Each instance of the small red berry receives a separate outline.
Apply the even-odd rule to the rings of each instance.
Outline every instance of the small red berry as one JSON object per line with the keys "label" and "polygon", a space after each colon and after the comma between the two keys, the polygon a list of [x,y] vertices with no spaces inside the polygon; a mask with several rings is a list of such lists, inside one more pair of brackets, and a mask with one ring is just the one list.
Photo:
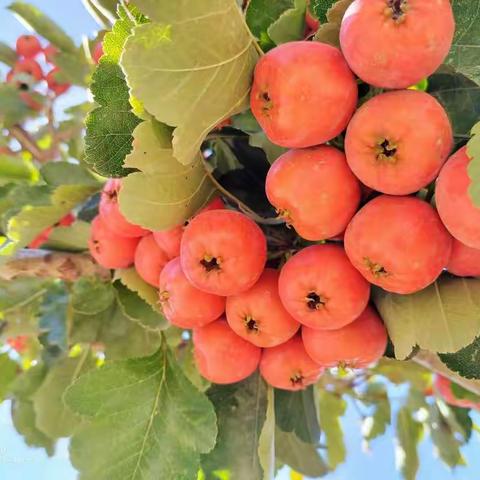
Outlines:
{"label": "small red berry", "polygon": [[142,237],[136,248],[134,262],[136,271],[143,280],[155,287],[158,288],[160,273],[168,262],[169,258],[165,252],[158,246],[152,234]]}
{"label": "small red berry", "polygon": [[18,86],[24,84],[28,85],[33,82],[34,83],[42,80],[43,76],[43,72],[41,67],[35,60],[31,59],[24,59],[16,62],[14,66],[11,71],[7,75],[7,81],[11,83],[12,82],[16,82]]}
{"label": "small red berry", "polygon": [[22,35],[17,38],[16,47],[16,52],[18,56],[30,59],[35,57],[39,53],[43,50],[42,49],[40,42],[36,36],[32,35]]}
{"label": "small red berry", "polygon": [[20,336],[12,337],[7,339],[7,344],[18,353],[21,354],[26,350],[27,346],[28,336],[24,335],[18,335]]}
{"label": "small red berry", "polygon": [[43,51],[46,62],[51,63],[49,64],[54,65],[55,61],[55,56],[58,55],[59,51],[56,47],[51,44],[50,44],[46,47],[45,47]]}
{"label": "small red berry", "polygon": [[62,83],[57,79],[57,75],[60,71],[59,67],[55,67],[49,71],[45,78],[47,82],[49,89],[54,92],[57,96],[63,94],[72,86],[68,83]]}
{"label": "small red berry", "polygon": [[101,58],[104,54],[103,46],[103,42],[99,41],[95,46],[92,54],[92,58],[95,64],[98,64]]}
{"label": "small red berry", "polygon": [[480,276],[480,249],[475,249],[466,245],[455,239],[453,239],[452,250],[450,258],[446,268],[451,273],[457,276],[464,277]]}

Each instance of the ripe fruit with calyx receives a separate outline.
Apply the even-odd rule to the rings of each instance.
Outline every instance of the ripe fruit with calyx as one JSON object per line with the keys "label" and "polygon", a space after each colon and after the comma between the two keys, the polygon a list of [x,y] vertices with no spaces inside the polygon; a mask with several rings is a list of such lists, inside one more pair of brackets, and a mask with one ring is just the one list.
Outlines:
{"label": "ripe fruit with calyx", "polygon": [[345,250],[351,262],[368,281],[388,291],[402,294],[413,293],[423,289],[435,281],[446,266],[450,257],[452,240],[434,209],[426,202],[415,197],[399,197],[383,195],[372,200],[357,213],[345,232]]}
{"label": "ripe fruit with calyx", "polygon": [[47,83],[50,90],[54,92],[57,96],[62,94],[66,92],[71,86],[69,83],[63,82],[58,79],[58,74],[62,71],[58,67],[54,67],[53,69],[49,71],[45,77]]}
{"label": "ripe fruit with calyx", "polygon": [[185,229],[181,244],[181,262],[183,271],[191,283],[198,288],[209,293],[224,296],[233,295],[246,291],[255,284],[263,271],[266,260],[266,239],[261,229],[250,219],[242,213],[229,210],[214,210],[201,213],[194,218]]}
{"label": "ripe fruit with calyx", "polygon": [[19,57],[23,57],[29,59],[33,58],[42,51],[42,48],[39,40],[36,36],[32,35],[22,35],[17,38],[16,45],[16,52]]}
{"label": "ripe fruit with calyx", "polygon": [[285,310],[278,293],[278,282],[279,274],[277,270],[267,268],[253,287],[245,292],[227,298],[226,307],[226,317],[231,328],[241,337],[260,347],[273,347],[284,343],[292,337],[300,329],[300,324]]}
{"label": "ripe fruit with calyx", "polygon": [[343,232],[356,211],[360,202],[361,195],[360,184],[347,165],[344,153],[334,147],[324,146],[313,148],[289,151],[278,158],[271,167],[268,173],[266,181],[266,193],[269,200],[275,207],[281,218],[285,219],[288,224],[292,225],[300,236],[308,240],[322,240],[333,237]]}
{"label": "ripe fruit with calyx", "polygon": [[355,321],[339,329],[333,330],[317,330],[307,327],[302,327],[302,338],[307,352],[310,357],[324,367],[333,367],[337,366],[353,368],[365,368],[377,361],[383,356],[387,345],[387,332],[379,316],[373,308],[369,306],[364,311]]}
{"label": "ripe fruit with calyx", "polygon": [[264,349],[262,355],[260,362],[260,372],[265,381],[273,387],[292,391],[296,391],[304,389],[308,386],[316,383],[325,369],[317,363],[307,354],[300,335],[297,335],[286,342],[275,347]]}
{"label": "ripe fruit with calyx", "polygon": [[438,0],[434,2],[419,0],[355,0],[348,8],[341,24],[340,39],[342,51],[351,69],[365,82],[373,86],[394,89],[407,88],[434,73],[448,54],[452,43],[455,24],[450,0]]}
{"label": "ripe fruit with calyx", "polygon": [[480,276],[480,249],[475,249],[464,244],[454,238],[452,245],[452,250],[450,258],[446,268],[449,272],[457,276],[463,277],[474,276]]}
{"label": "ripe fruit with calyx", "polygon": [[140,277],[148,283],[158,288],[160,275],[161,272],[170,259],[168,255],[160,248],[151,234],[141,238],[136,249],[134,260],[135,268]]}
{"label": "ripe fruit with calyx", "polygon": [[135,250],[139,242],[139,238],[125,237],[120,236],[108,228],[101,217],[97,216],[92,222],[91,227],[91,235],[89,241],[89,249],[91,254],[98,264],[106,268],[111,269],[127,268],[134,263]]}
{"label": "ripe fruit with calyx", "polygon": [[435,98],[421,91],[404,90],[381,94],[366,102],[354,115],[348,127],[345,142],[347,161],[354,174],[366,185],[380,192],[396,195],[404,195],[416,192],[434,180],[448,156],[453,146],[453,134],[449,119],[445,111]]}
{"label": "ripe fruit with calyx", "polygon": [[453,154],[442,169],[437,180],[435,195],[437,209],[442,221],[451,234],[458,240],[466,245],[480,250],[480,209],[473,204],[468,192],[471,182],[468,172],[468,166],[471,160],[468,155],[465,146]]}
{"label": "ripe fruit with calyx", "polygon": [[357,103],[358,91],[354,77],[339,50],[327,44],[303,41],[286,43],[273,49],[261,58],[256,66],[250,99],[252,112],[262,127],[268,138],[275,144],[289,148],[303,148],[321,144],[335,137],[344,130],[353,113]]}
{"label": "ripe fruit with calyx", "polygon": [[169,322],[179,327],[190,329],[204,326],[219,318],[225,312],[225,297],[218,296],[204,292],[191,285],[182,270],[179,257],[169,261],[160,274],[159,291],[159,297],[163,312]]}
{"label": "ripe fruit with calyx", "polygon": [[289,313],[298,321],[304,325],[319,329],[337,329],[355,320],[365,308],[369,299],[370,285],[351,264],[343,248],[337,245],[327,244],[313,246],[303,249],[287,261],[281,271],[279,282],[279,294],[283,304]]}
{"label": "ripe fruit with calyx", "polygon": [[220,384],[226,384],[238,382],[250,376],[257,368],[260,361],[261,349],[240,337],[230,328],[224,319],[220,319],[202,327],[193,329],[194,356],[199,373],[209,381]]}
{"label": "ripe fruit with calyx", "polygon": [[19,85],[32,83],[32,79],[35,83],[39,81],[43,78],[43,72],[41,67],[38,62],[32,59],[24,59],[16,62],[12,69],[7,76],[7,81],[11,82],[15,81]]}

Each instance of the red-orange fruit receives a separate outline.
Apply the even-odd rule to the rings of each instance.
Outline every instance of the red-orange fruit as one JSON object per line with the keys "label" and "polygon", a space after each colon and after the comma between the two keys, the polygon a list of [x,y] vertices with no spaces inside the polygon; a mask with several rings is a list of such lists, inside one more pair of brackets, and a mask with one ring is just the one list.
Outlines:
{"label": "red-orange fruit", "polygon": [[213,383],[222,384],[228,384],[238,382],[250,376],[257,368],[260,361],[261,349],[243,339],[233,332],[224,319],[220,319],[203,327],[195,328],[193,332],[194,356],[198,370],[202,376]]}
{"label": "red-orange fruit", "polygon": [[101,42],[97,42],[95,46],[92,54],[92,58],[95,64],[98,64],[101,58],[104,54],[103,46],[103,42],[99,41]]}
{"label": "red-orange fruit", "polygon": [[366,185],[380,192],[396,195],[405,195],[418,191],[433,181],[448,157],[453,145],[453,134],[448,116],[443,108],[433,96],[420,91],[404,90],[381,94],[366,102],[354,115],[348,127],[345,142],[347,161],[354,174]]}
{"label": "red-orange fruit", "polygon": [[43,72],[41,67],[38,62],[32,59],[26,59],[17,61],[7,76],[7,80],[11,82],[14,80],[18,83],[28,83],[32,78],[36,81],[40,81],[43,77]]}
{"label": "red-orange fruit", "polygon": [[100,215],[109,228],[119,235],[127,237],[138,237],[146,235],[149,232],[141,227],[133,224],[127,220],[125,218],[119,209],[118,196],[121,186],[121,182],[117,179],[110,179],[104,186],[101,197],[99,207]]}
{"label": "red-orange fruit", "polygon": [[448,404],[462,408],[471,408],[475,409],[480,410],[480,403],[467,399],[456,398],[452,389],[452,382],[447,378],[441,375],[436,374],[435,378],[435,382],[434,383],[435,389],[438,393]]}
{"label": "red-orange fruit", "polygon": [[455,23],[450,0],[427,1],[423,0],[355,0],[346,11],[341,24],[340,39],[342,51],[351,69],[365,82],[378,87],[396,89],[405,88],[415,84],[432,74],[442,64],[450,49],[455,29]]}
{"label": "red-orange fruit", "polygon": [[158,288],[160,276],[160,274],[166,264],[168,263],[169,259],[168,255],[160,248],[151,234],[141,238],[135,252],[134,262],[136,271],[142,279],[153,286]]}
{"label": "red-orange fruit", "polygon": [[50,64],[54,65],[55,60],[55,56],[58,55],[59,51],[54,45],[50,44],[45,47],[43,51],[46,62],[50,63]]}
{"label": "red-orange fruit", "polygon": [[45,77],[46,81],[50,90],[54,92],[57,96],[62,94],[66,92],[71,86],[69,83],[63,82],[58,79],[58,74],[62,71],[57,67],[52,68]]}
{"label": "red-orange fruit", "polygon": [[122,237],[109,229],[103,221],[102,217],[98,216],[92,221],[91,228],[91,235],[89,241],[89,249],[92,256],[98,264],[106,268],[113,269],[126,268],[134,263],[135,251],[140,238],[134,238]]}
{"label": "red-orange fruit", "polygon": [[180,258],[175,258],[167,263],[160,275],[159,289],[160,300],[163,312],[169,322],[179,327],[190,329],[204,326],[209,323],[219,318],[225,312],[225,298],[204,292],[191,285],[181,269]]}
{"label": "red-orange fruit", "polygon": [[468,167],[471,160],[468,155],[465,146],[453,154],[442,169],[437,181],[435,197],[437,209],[442,221],[451,234],[458,240],[468,246],[473,248],[480,249],[480,208],[474,205],[469,194],[469,189],[471,184],[471,180],[468,174]]}
{"label": "red-orange fruit", "polygon": [[17,38],[16,45],[16,52],[19,57],[33,58],[42,51],[42,48],[39,40],[36,36],[32,35],[22,35]]}
{"label": "red-orange fruit", "polygon": [[322,144],[340,134],[346,127],[356,107],[358,91],[354,77],[339,50],[329,45],[318,42],[299,41],[285,43],[271,50],[259,59],[255,69],[254,81],[251,93],[251,110],[268,137],[273,143],[289,148],[302,148]]}
{"label": "red-orange fruit", "polygon": [[367,307],[363,313],[353,322],[337,330],[317,330],[306,327],[302,327],[302,336],[306,351],[313,360],[325,367],[331,367],[340,366],[354,368],[364,368],[379,360],[384,353],[387,345],[387,332],[379,316],[371,307]]}
{"label": "red-orange fruit", "polygon": [[312,360],[306,351],[300,336],[295,336],[286,342],[275,347],[264,349],[262,355],[260,362],[260,372],[265,381],[270,385],[276,388],[293,391],[301,390],[317,382],[324,370],[324,368]]}
{"label": "red-orange fruit", "polygon": [[469,277],[480,276],[480,249],[475,249],[466,245],[455,239],[453,239],[451,256],[446,268],[451,273],[457,276],[464,277]]}
{"label": "red-orange fruit", "polygon": [[370,292],[370,285],[351,264],[342,247],[337,245],[325,244],[305,248],[288,260],[281,271],[279,282],[279,294],[283,304],[287,310],[296,320],[305,325],[318,329],[337,329],[353,321],[360,315],[367,305]]}
{"label": "red-orange fruit", "polygon": [[334,147],[326,146],[320,146],[313,148],[288,151],[277,159],[270,168],[266,180],[266,193],[269,200],[275,207],[280,216],[285,219],[288,224],[292,225],[300,236],[308,240],[322,240],[333,237],[343,232],[356,211],[360,202],[361,194],[360,184],[348,167],[344,153]]}
{"label": "red-orange fruit", "polygon": [[231,328],[241,337],[260,347],[274,347],[287,341],[299,330],[300,324],[285,310],[278,293],[278,285],[279,271],[267,268],[253,287],[245,292],[227,298],[226,307],[226,317]]}
{"label": "red-orange fruit", "polygon": [[452,239],[434,209],[426,202],[415,197],[399,197],[382,195],[367,203],[353,218],[346,231],[344,239],[345,250],[351,262],[368,281],[388,291],[402,294],[413,293],[423,289],[435,281],[447,265],[451,251]]}
{"label": "red-orange fruit", "polygon": [[191,283],[198,288],[206,292],[222,296],[234,295],[247,290],[255,284],[263,271],[266,260],[266,240],[262,231],[255,222],[239,212],[228,210],[211,210],[199,214],[189,223],[184,232],[181,244],[181,262],[183,271]]}

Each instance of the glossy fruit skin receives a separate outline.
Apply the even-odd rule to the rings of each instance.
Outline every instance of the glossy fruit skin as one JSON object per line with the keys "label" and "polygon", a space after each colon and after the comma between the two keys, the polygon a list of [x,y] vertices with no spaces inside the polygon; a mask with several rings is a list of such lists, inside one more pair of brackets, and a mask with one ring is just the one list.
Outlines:
{"label": "glossy fruit skin", "polygon": [[455,396],[452,390],[452,382],[447,378],[441,375],[436,374],[434,384],[435,389],[438,393],[448,404],[462,408],[470,408],[480,410],[480,403],[477,403],[471,400],[458,398]]}
{"label": "glossy fruit skin", "polygon": [[262,355],[260,362],[260,372],[265,381],[271,386],[285,390],[294,391],[303,390],[308,386],[316,383],[325,369],[313,361],[307,353],[299,334],[286,342],[275,347],[264,349]]}
{"label": "glossy fruit skin", "polygon": [[260,347],[273,347],[281,344],[293,337],[300,327],[299,323],[285,310],[278,294],[278,285],[279,271],[272,269],[266,268],[255,285],[245,292],[227,298],[226,305],[226,318],[231,328],[241,337]]}
{"label": "glossy fruit skin", "polygon": [[102,43],[101,41],[96,44],[92,53],[92,58],[95,64],[98,64],[101,58],[104,54],[103,45],[103,41]]}
{"label": "glossy fruit skin", "polygon": [[455,23],[450,0],[437,0],[433,3],[422,0],[402,0],[398,2],[404,11],[397,10],[398,18],[393,18],[394,6],[389,6],[387,0],[355,0],[348,8],[342,21],[340,35],[341,49],[351,69],[364,81],[373,86],[392,89],[402,89],[413,85],[432,74],[442,64],[450,49],[455,28]]}
{"label": "glossy fruit skin", "polygon": [[320,146],[312,148],[297,150],[291,150],[282,155],[274,162],[269,171],[266,180],[266,193],[269,200],[280,215],[286,219],[287,223],[292,225],[300,236],[308,240],[322,240],[333,237],[343,232],[358,208],[361,197],[360,185],[348,166],[344,154],[338,149],[328,146]]}
{"label": "glossy fruit skin", "polygon": [[92,256],[98,264],[106,268],[111,269],[126,268],[134,263],[135,251],[140,238],[133,238],[121,237],[109,229],[100,216],[98,216],[92,221],[91,228],[91,236],[89,240],[89,249]]}
{"label": "glossy fruit skin", "polygon": [[361,315],[353,322],[337,330],[317,330],[306,327],[302,327],[302,338],[307,352],[314,361],[327,368],[337,366],[356,368],[365,368],[380,359],[384,353],[387,345],[387,332],[379,316],[372,307],[367,307]]}
{"label": "glossy fruit skin", "polygon": [[55,57],[59,52],[59,51],[54,45],[50,44],[48,45],[43,50],[43,51],[46,62],[51,63],[49,64],[54,65],[55,61]]}
{"label": "glossy fruit skin", "polygon": [[452,243],[452,239],[435,210],[426,202],[415,197],[406,197],[381,195],[368,203],[356,214],[346,231],[344,241],[346,252],[351,262],[368,281],[388,291],[401,294],[413,293],[425,288],[436,280],[446,266],[450,257]]}
{"label": "glossy fruit skin", "polygon": [[175,258],[167,263],[160,276],[159,290],[160,294],[160,300],[164,315],[171,324],[182,328],[191,329],[204,326],[216,320],[224,314],[226,299],[223,297],[207,293],[200,290],[191,285],[182,270],[179,258]]}
{"label": "glossy fruit skin", "polygon": [[351,264],[343,248],[338,245],[326,244],[307,247],[299,252],[287,261],[281,271],[279,281],[279,294],[283,304],[287,310],[298,322],[315,329],[337,329],[353,321],[360,315],[367,305],[370,293],[370,285]]}
{"label": "glossy fruit skin", "polygon": [[99,207],[100,214],[110,229],[119,235],[127,237],[138,237],[146,235],[149,232],[141,227],[128,222],[120,211],[118,201],[118,196],[121,186],[120,180],[116,179],[110,179],[104,186],[101,197]]}
{"label": "glossy fruit skin", "polygon": [[358,96],[358,89],[353,75],[339,50],[329,45],[318,42],[299,41],[285,43],[271,50],[260,59],[255,67],[254,81],[251,93],[251,110],[269,139],[275,144],[289,148],[302,148],[322,144],[340,134],[346,127],[355,109]]}
{"label": "glossy fruit skin", "polygon": [[141,238],[135,251],[134,262],[135,268],[140,277],[146,282],[155,287],[158,288],[160,276],[161,272],[170,259],[166,253],[158,246],[152,234],[150,234]]}
{"label": "glossy fruit skin", "polygon": [[404,90],[385,93],[377,96],[366,102],[354,115],[348,127],[345,142],[347,161],[354,174],[367,186],[380,192],[395,195],[405,195],[418,191],[434,180],[451,151],[453,144],[452,128],[447,114],[438,101],[430,95],[420,91]]}
{"label": "glossy fruit skin", "polygon": [[61,71],[58,67],[54,67],[53,69],[49,71],[45,77],[47,83],[50,90],[54,92],[57,96],[63,94],[72,86],[68,83],[61,83],[57,78],[57,74]]}
{"label": "glossy fruit skin", "polygon": [[[167,230],[153,232],[154,237],[160,247],[168,254],[170,258],[174,258],[180,256],[180,251],[181,241],[186,224],[180,225]],[[218,209],[225,209],[225,204],[218,196],[199,212],[201,212]]]}
{"label": "glossy fruit skin", "polygon": [[222,318],[203,327],[195,328],[193,332],[194,356],[197,367],[202,376],[213,383],[222,384],[228,384],[238,382],[250,376],[257,368],[260,361],[261,349],[248,342],[235,334],[228,325],[226,321]]}
{"label": "glossy fruit skin", "polygon": [[43,50],[42,49],[39,39],[33,35],[22,35],[17,38],[16,45],[16,52],[18,56],[30,59],[35,57],[39,53]]}
{"label": "glossy fruit skin", "polygon": [[255,284],[263,271],[266,261],[266,240],[262,231],[255,223],[242,213],[229,210],[212,210],[198,214],[186,228],[183,235],[181,245],[181,257],[182,269],[191,283],[202,291],[222,296],[236,295],[249,289]]}
{"label": "glossy fruit skin", "polygon": [[480,209],[475,206],[471,200],[468,192],[471,182],[467,169],[470,162],[466,147],[463,147],[454,154],[450,158],[442,169],[437,180],[435,198],[438,212],[444,224],[451,234],[458,240],[468,246],[473,248],[480,249]]}
{"label": "glossy fruit skin", "polygon": [[37,82],[43,79],[43,72],[41,67],[38,62],[32,59],[26,59],[17,61],[9,74],[11,80],[14,76],[17,81],[21,82],[21,74],[26,75],[32,78]]}
{"label": "glossy fruit skin", "polygon": [[471,277],[480,276],[480,249],[474,249],[453,238],[452,249],[450,258],[446,268],[451,274],[461,277]]}

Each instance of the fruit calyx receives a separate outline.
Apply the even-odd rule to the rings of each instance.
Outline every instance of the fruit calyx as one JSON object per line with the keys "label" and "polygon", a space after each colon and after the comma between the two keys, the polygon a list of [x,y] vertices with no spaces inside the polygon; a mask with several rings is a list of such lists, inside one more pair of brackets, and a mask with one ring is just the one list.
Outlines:
{"label": "fruit calyx", "polygon": [[277,209],[276,211],[278,215],[278,218],[286,222],[287,227],[290,227],[292,222],[292,217],[291,219],[290,212],[286,209]]}
{"label": "fruit calyx", "polygon": [[162,291],[159,295],[159,300],[161,304],[165,303],[169,300],[170,296],[168,291]]}
{"label": "fruit calyx", "polygon": [[303,385],[304,381],[304,376],[299,372],[297,372],[290,377],[290,381],[292,385],[292,386]]}
{"label": "fruit calyx", "polygon": [[264,90],[259,93],[259,99],[261,100],[262,104],[262,112],[267,116],[268,116],[270,111],[273,107],[273,103],[267,90]]}
{"label": "fruit calyx", "polygon": [[406,13],[409,7],[408,0],[387,0],[387,7],[385,10],[385,15],[390,17],[397,23],[402,23],[405,19]]}
{"label": "fruit calyx", "polygon": [[387,139],[380,139],[375,147],[376,157],[377,161],[381,162],[392,163],[396,163],[397,159],[396,152],[397,154],[397,145],[389,140]]}
{"label": "fruit calyx", "polygon": [[216,270],[221,270],[221,264],[222,262],[220,258],[209,255],[205,255],[203,259],[199,263],[205,268],[206,272],[210,272]]}
{"label": "fruit calyx", "polygon": [[305,298],[307,306],[310,310],[319,310],[326,306],[327,300],[327,299],[318,294],[314,291],[310,292],[310,294],[309,292]]}
{"label": "fruit calyx", "polygon": [[258,333],[259,331],[259,325],[257,321],[252,317],[250,315],[246,315],[244,319],[244,324],[248,332]]}
{"label": "fruit calyx", "polygon": [[376,278],[385,277],[390,275],[388,271],[380,264],[373,262],[370,258],[366,257],[365,256],[364,261],[364,262],[366,266],[372,275]]}

